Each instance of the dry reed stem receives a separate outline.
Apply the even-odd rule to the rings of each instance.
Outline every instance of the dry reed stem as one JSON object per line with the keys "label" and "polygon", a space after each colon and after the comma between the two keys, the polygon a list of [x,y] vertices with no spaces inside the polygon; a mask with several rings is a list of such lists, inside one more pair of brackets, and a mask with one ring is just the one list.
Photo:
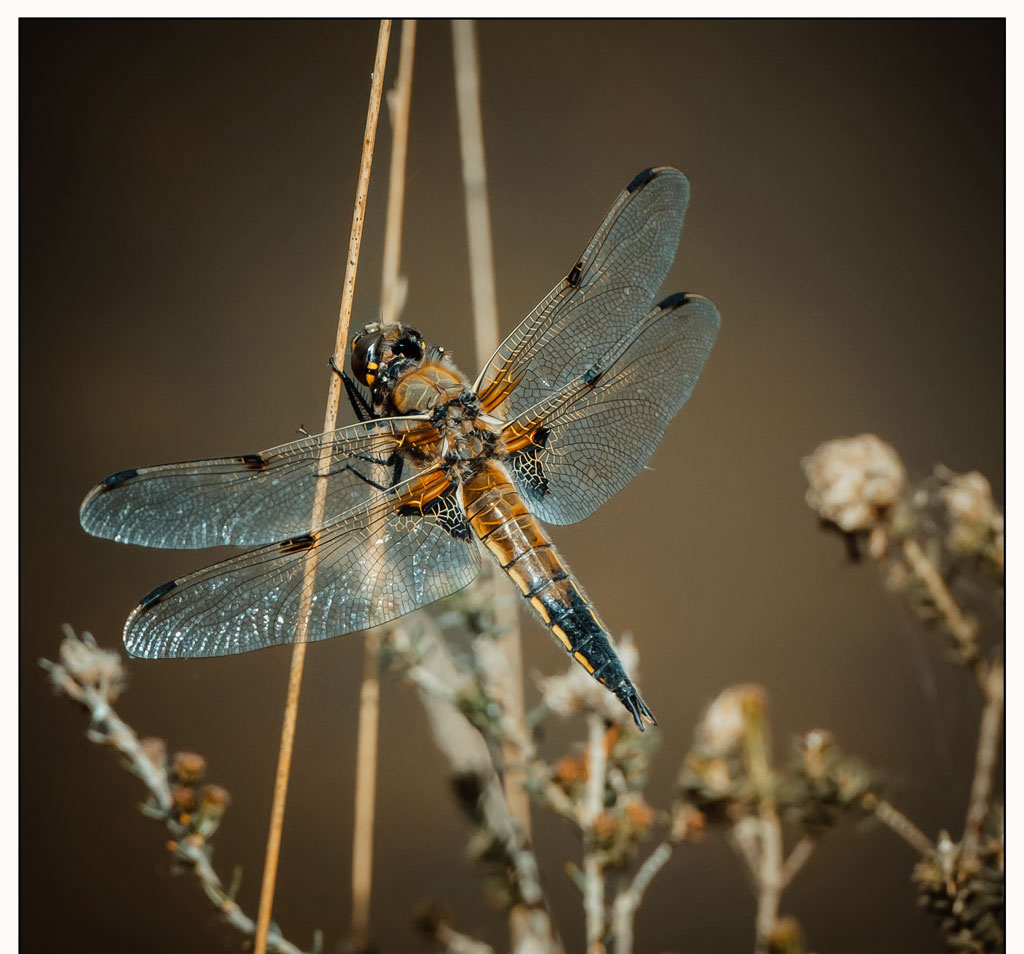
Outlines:
{"label": "dry reed stem", "polygon": [[[317,552],[315,548],[309,551],[304,567],[303,589],[289,675],[288,690],[280,744],[254,947],[254,954],[265,954],[275,885],[302,676],[309,619],[309,609],[315,581]],[[391,25],[391,20],[382,20],[380,24],[362,151],[360,167],[334,353],[344,356],[352,307],[363,224]],[[338,375],[332,373],[323,431],[335,430],[342,384]],[[318,480],[315,494],[310,526],[315,529],[322,524],[326,500],[326,480]],[[324,443],[317,472],[323,477],[329,454],[329,445]]]}
{"label": "dry reed stem", "polygon": [[[358,720],[353,831],[351,939],[356,950],[364,948],[368,942],[372,891],[376,780],[377,772],[380,704],[380,673],[379,656],[382,637],[380,632],[372,632],[364,639],[364,661]],[[381,294],[381,322],[387,324],[396,321],[402,305],[400,262],[409,117],[416,24],[416,20],[403,20],[397,79],[394,88],[387,96],[392,129],[392,146],[384,242]]]}
{"label": "dry reed stem", "polygon": [[986,697],[986,701],[981,719],[975,769],[965,827],[963,853],[964,863],[971,863],[977,860],[982,831],[990,810],[994,770],[998,755],[1004,700],[1004,665],[998,661],[988,667],[982,682]]}
{"label": "dry reed stem", "polygon": [[[498,321],[480,100],[479,66],[474,21],[454,20],[452,24],[455,79],[466,208],[477,366],[482,368],[498,345]],[[518,614],[515,604],[504,592],[503,582],[492,570],[489,582],[494,595],[499,645],[507,660],[504,683],[496,688],[499,702],[512,721],[524,723],[522,659]],[[511,815],[528,839],[531,832],[529,797],[525,787],[526,776],[516,757],[516,747],[509,739],[503,745],[505,791]]]}

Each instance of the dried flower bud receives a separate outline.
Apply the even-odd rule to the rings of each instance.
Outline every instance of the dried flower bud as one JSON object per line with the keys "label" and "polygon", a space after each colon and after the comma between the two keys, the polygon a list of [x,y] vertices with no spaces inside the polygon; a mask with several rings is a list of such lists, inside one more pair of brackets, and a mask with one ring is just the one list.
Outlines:
{"label": "dried flower bud", "polygon": [[196,796],[195,789],[190,786],[177,785],[172,788],[171,792],[172,810],[179,815],[190,812],[196,807]]}
{"label": "dried flower bud", "polygon": [[1001,573],[1004,562],[1004,517],[994,502],[989,482],[981,473],[975,471],[963,474],[956,474],[938,491],[950,517],[950,527],[946,542],[951,552],[964,556],[979,556],[989,560]]}
{"label": "dried flower bud", "polygon": [[906,474],[899,456],[893,448],[875,435],[865,434],[854,438],[832,440],[822,444],[801,463],[810,487],[806,493],[806,502],[823,519],[835,524],[845,532],[870,529],[882,521],[885,513],[898,499],[906,483]]}
{"label": "dried flower bud", "polygon": [[923,859],[914,867],[913,879],[918,888],[920,905],[930,911],[936,918],[950,950],[985,954],[1005,951],[1005,903],[1004,843],[1001,831],[996,831],[981,843],[979,857],[968,860],[963,857],[960,843],[954,843],[946,832],[941,832],[936,851]]}
{"label": "dried flower bud", "polygon": [[777,920],[766,940],[766,946],[768,954],[804,954],[806,947],[800,926],[795,918],[786,916]]}
{"label": "dried flower bud", "polygon": [[200,754],[189,752],[177,752],[172,758],[172,773],[179,782],[186,785],[194,784],[200,780],[205,772],[206,764],[204,759]]}
{"label": "dried flower bud", "polygon": [[707,819],[704,813],[690,802],[676,801],[673,805],[670,835],[673,840],[680,841],[699,838],[705,831],[707,824]]}
{"label": "dried flower bud", "polygon": [[199,806],[192,821],[193,831],[202,838],[209,839],[216,831],[230,802],[229,793],[223,787],[215,785],[204,785],[200,792],[199,799]]}
{"label": "dried flower bud", "polygon": [[587,761],[583,754],[562,756],[555,765],[553,776],[553,781],[569,794],[570,794],[584,784],[589,775]]}
{"label": "dried flower bud", "polygon": [[766,692],[762,687],[751,684],[732,687],[723,691],[707,708],[697,730],[698,745],[709,754],[727,754],[739,746],[743,739],[750,719],[763,719],[766,706]]}
{"label": "dried flower bud", "polygon": [[636,794],[627,798],[625,809],[625,819],[631,830],[638,836],[644,836],[653,825],[655,816],[654,810],[644,799],[642,795]]}
{"label": "dried flower bud", "polygon": [[608,810],[604,810],[597,815],[591,826],[591,831],[594,837],[601,843],[608,844],[614,841],[620,827],[620,820],[614,813]]}

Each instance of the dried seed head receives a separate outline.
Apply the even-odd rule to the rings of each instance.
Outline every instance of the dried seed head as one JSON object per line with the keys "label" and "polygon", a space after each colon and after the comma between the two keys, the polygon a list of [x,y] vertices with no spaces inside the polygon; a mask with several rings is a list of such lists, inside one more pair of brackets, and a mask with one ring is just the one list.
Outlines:
{"label": "dried seed head", "polygon": [[832,440],[822,444],[801,463],[810,487],[806,493],[806,502],[822,519],[835,524],[845,532],[869,530],[883,521],[886,513],[898,500],[906,484],[906,475],[902,462],[894,449],[875,435],[865,434],[853,438]]}
{"label": "dried seed head", "polygon": [[191,752],[176,752],[172,760],[172,772],[175,778],[182,784],[193,785],[200,780],[205,772],[206,764],[204,759],[201,755]]}
{"label": "dried seed head", "polygon": [[741,744],[747,729],[748,720],[764,718],[767,694],[762,687],[750,684],[727,688],[707,707],[697,730],[697,745],[709,754],[727,754]]}
{"label": "dried seed head", "polygon": [[768,954],[804,954],[806,947],[800,926],[795,918],[786,916],[777,920],[766,940],[766,946]]}

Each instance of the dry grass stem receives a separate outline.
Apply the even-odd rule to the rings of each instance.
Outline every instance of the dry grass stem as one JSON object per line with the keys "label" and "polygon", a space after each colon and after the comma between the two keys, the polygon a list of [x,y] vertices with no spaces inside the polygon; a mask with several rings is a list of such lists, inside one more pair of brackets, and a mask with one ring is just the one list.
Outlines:
{"label": "dry grass stem", "polygon": [[[378,753],[380,699],[380,661],[381,633],[372,631],[364,640],[364,663],[359,706],[355,778],[354,831],[353,837],[351,942],[357,950],[365,948],[368,943],[372,889],[376,782]],[[387,95],[392,131],[392,144],[383,256],[381,323],[395,322],[404,303],[405,285],[400,275],[400,262],[405,183],[405,175],[416,22],[407,19],[403,23],[396,86]]]}
{"label": "dry grass stem", "polygon": [[[266,853],[254,950],[255,954],[265,954],[275,885],[301,683],[310,605],[315,583],[317,552],[315,548],[309,551],[305,565],[300,607],[291,663]],[[334,353],[344,357],[352,308],[362,232],[391,25],[390,19],[380,23],[362,152]],[[323,431],[335,430],[342,384],[339,377],[332,373]],[[323,523],[327,486],[326,480],[318,480],[311,517],[310,528],[318,528]],[[325,474],[330,452],[329,444],[324,443],[318,473]]]}

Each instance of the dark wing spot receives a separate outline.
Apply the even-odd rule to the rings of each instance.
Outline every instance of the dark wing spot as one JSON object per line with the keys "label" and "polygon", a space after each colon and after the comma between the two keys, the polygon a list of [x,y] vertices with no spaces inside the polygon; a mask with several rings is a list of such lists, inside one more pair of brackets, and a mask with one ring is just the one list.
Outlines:
{"label": "dark wing spot", "polygon": [[546,427],[538,427],[532,436],[532,443],[510,455],[506,461],[520,489],[528,500],[539,501],[544,499],[549,491],[549,483],[544,471],[541,454],[545,447],[550,434]]}
{"label": "dark wing spot", "polygon": [[637,191],[653,179],[655,175],[653,168],[647,168],[636,175],[626,187],[626,191],[631,194]]}
{"label": "dark wing spot", "polygon": [[268,466],[266,461],[260,454],[248,454],[238,458],[238,462],[250,469],[255,470],[264,470]]}
{"label": "dark wing spot", "polygon": [[582,262],[578,262],[570,271],[566,279],[569,285],[573,287],[577,287],[580,285],[582,274]]}
{"label": "dark wing spot", "polygon": [[139,603],[139,607],[144,610],[149,608],[159,601],[168,593],[172,590],[177,587],[177,582],[172,580],[167,582],[156,588],[142,598]]}
{"label": "dark wing spot", "polygon": [[417,516],[422,515],[431,517],[450,535],[457,539],[468,539],[471,535],[471,530],[455,494],[453,488],[431,500],[422,506],[411,504],[403,505],[398,512],[403,516]]}
{"label": "dark wing spot", "polygon": [[102,481],[102,485],[105,490],[109,490],[135,477],[138,473],[138,469],[126,469],[109,476]]}
{"label": "dark wing spot", "polygon": [[282,541],[278,544],[281,554],[286,555],[313,549],[316,545],[316,538],[314,534],[308,533]]}
{"label": "dark wing spot", "polygon": [[596,366],[592,365],[584,372],[583,379],[586,384],[593,386],[602,375],[604,371]]}
{"label": "dark wing spot", "polygon": [[657,307],[664,311],[679,307],[685,304],[689,300],[686,292],[675,293],[667,297],[658,303]]}

